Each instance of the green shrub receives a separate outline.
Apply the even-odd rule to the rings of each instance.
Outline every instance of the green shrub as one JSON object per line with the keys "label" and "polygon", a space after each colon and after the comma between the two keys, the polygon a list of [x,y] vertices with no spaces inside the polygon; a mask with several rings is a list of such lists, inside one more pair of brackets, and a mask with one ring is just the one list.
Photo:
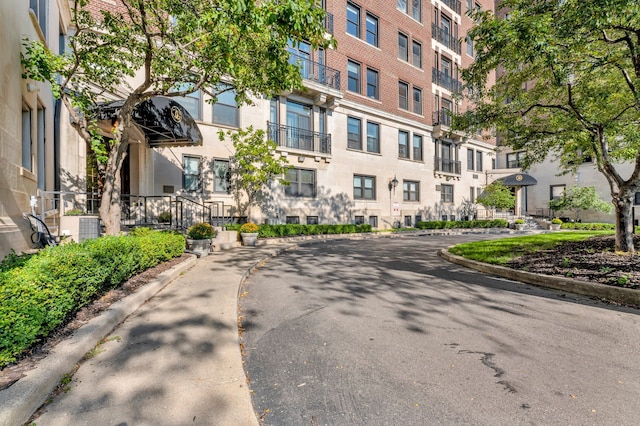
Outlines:
{"label": "green shrub", "polygon": [[252,222],[247,222],[243,224],[239,227],[239,232],[244,233],[254,233],[258,232],[258,227],[259,226]]}
{"label": "green shrub", "polygon": [[191,239],[197,240],[212,239],[215,235],[215,230],[210,224],[203,222],[197,223],[188,228],[187,232],[187,236]]}
{"label": "green shrub", "polygon": [[576,223],[569,222],[561,224],[561,229],[578,230],[615,230],[615,224],[605,223]]}
{"label": "green shrub", "polygon": [[[272,238],[293,236],[306,235],[326,235],[331,234],[360,233],[371,232],[372,228],[370,224],[363,224],[359,225],[351,224],[323,224],[313,225],[287,224],[275,225],[263,224],[258,226],[259,238]],[[226,227],[229,230],[235,230],[241,232],[241,225],[233,224]]]}
{"label": "green shrub", "polygon": [[562,224],[563,222],[562,220],[556,217],[554,217],[551,221],[552,224]]}
{"label": "green shrub", "polygon": [[24,256],[8,255],[0,264],[0,368],[15,360],[22,352],[47,335],[81,307],[137,273],[182,254],[184,250],[184,237],[174,232],[162,232],[140,229],[127,236],[110,236],[89,240],[79,244],[72,242],[54,247],[48,247],[34,255]]}
{"label": "green shrub", "polygon": [[496,219],[492,220],[482,220],[460,221],[420,221],[416,223],[416,228],[425,230],[426,229],[457,229],[480,228],[503,228],[508,227],[508,221],[503,219]]}
{"label": "green shrub", "polygon": [[158,215],[158,222],[161,223],[170,223],[172,218],[172,215],[170,211],[164,211]]}
{"label": "green shrub", "polygon": [[64,214],[66,216],[80,216],[85,214],[83,210],[78,208],[74,208],[74,209],[67,210]]}

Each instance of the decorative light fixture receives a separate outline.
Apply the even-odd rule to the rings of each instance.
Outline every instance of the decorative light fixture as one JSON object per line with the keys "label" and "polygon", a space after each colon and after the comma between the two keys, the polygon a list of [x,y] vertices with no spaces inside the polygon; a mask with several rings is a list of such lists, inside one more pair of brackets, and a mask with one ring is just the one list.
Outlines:
{"label": "decorative light fixture", "polygon": [[396,188],[399,182],[394,174],[394,178],[389,182],[389,190],[392,191],[392,189],[395,193],[395,188]]}

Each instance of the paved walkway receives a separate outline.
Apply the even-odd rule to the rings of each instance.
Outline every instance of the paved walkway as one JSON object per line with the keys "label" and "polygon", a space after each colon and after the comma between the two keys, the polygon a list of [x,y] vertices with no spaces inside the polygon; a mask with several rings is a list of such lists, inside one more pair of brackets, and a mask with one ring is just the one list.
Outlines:
{"label": "paved walkway", "polygon": [[[262,260],[281,251],[286,245],[272,245],[253,248],[242,248],[216,253],[193,262],[193,267],[185,272],[173,272],[178,277],[138,309],[140,302],[126,314],[131,314],[122,324],[112,331],[74,375],[67,392],[56,398],[34,422],[39,425],[174,425],[195,424],[218,425],[258,425],[253,411],[241,357],[237,324],[237,295],[239,286],[250,269]],[[13,386],[15,392],[27,392],[17,396],[24,401],[47,397],[48,393],[41,385],[44,375],[54,375],[53,380],[57,382],[66,371],[56,373],[54,368],[39,364],[38,368]],[[14,425],[24,422],[7,415],[0,423]],[[56,348],[51,358],[70,356],[65,350]],[[13,399],[0,393],[0,406]],[[31,375],[33,383],[38,389],[28,389]],[[94,342],[101,337],[93,333]]]}

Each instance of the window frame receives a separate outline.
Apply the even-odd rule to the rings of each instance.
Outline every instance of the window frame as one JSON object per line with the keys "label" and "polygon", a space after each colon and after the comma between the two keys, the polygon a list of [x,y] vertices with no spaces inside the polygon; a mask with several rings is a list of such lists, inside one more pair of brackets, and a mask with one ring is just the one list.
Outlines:
{"label": "window frame", "polygon": [[[412,94],[413,106],[412,110],[414,114],[422,115],[423,113],[423,92],[421,88],[413,86],[412,90]],[[416,94],[419,95],[419,99],[417,101],[416,98]]]}
{"label": "window frame", "polygon": [[482,172],[483,170],[483,152],[478,150],[477,150],[475,154],[475,166],[476,166],[475,170],[479,172]]}
{"label": "window frame", "polygon": [[[232,87],[232,89],[220,94],[216,102],[212,104],[212,110],[211,117],[212,123],[219,125],[237,128],[240,127],[240,120],[239,107],[235,98],[236,96],[236,91]],[[223,110],[234,111],[233,123],[225,122],[224,120],[216,121],[216,108],[218,108],[218,111]],[[223,102],[220,101],[220,95],[230,95],[233,94],[233,104],[229,103],[224,103],[226,102],[223,97]],[[224,84],[227,88],[231,88],[231,85]]]}
{"label": "window frame", "polygon": [[441,203],[453,203],[454,201],[454,185],[448,184],[441,184]]}
{"label": "window frame", "polygon": [[[349,149],[361,151],[363,150],[362,125],[362,119],[355,117],[351,116],[347,116],[347,148]],[[351,132],[352,124],[357,124],[357,132]],[[352,134],[358,138],[352,138]]]}
{"label": "window frame", "polygon": [[[312,199],[317,197],[317,170],[313,169],[296,168],[295,167],[287,169],[286,179],[291,183],[284,187],[285,191],[285,196],[295,198],[312,198]],[[312,177],[313,182],[310,184],[306,184],[302,182],[302,173],[304,172],[310,173]],[[312,185],[312,195],[304,195],[303,185]],[[296,173],[296,178],[294,180],[290,178],[290,174],[292,171]],[[293,186],[294,182],[297,187],[294,192]]]}
{"label": "window frame", "polygon": [[[409,36],[401,32],[398,32],[398,59],[399,59],[405,62],[409,62]],[[400,41],[404,41],[404,46],[403,48]]]}
{"label": "window frame", "polygon": [[[422,53],[422,43],[416,40],[412,40],[412,64],[416,67],[421,69],[423,68]],[[416,56],[416,47],[418,47],[418,53]]]}
{"label": "window frame", "polygon": [[[347,86],[347,90],[353,93],[361,94],[361,81],[362,77],[361,72],[361,65],[359,62],[349,59],[347,61],[347,79],[348,77]],[[357,71],[353,77],[350,71],[350,65],[356,69]],[[354,81],[356,86],[356,90],[351,90],[351,82]]]}
{"label": "window frame", "polygon": [[[354,174],[353,177],[353,194],[354,200],[375,201],[377,198],[377,192],[376,177],[368,175]],[[372,186],[366,187],[368,182]],[[360,183],[357,186],[357,180]],[[367,194],[367,190],[369,190],[369,195]]]}
{"label": "window frame", "polygon": [[22,129],[21,132],[21,167],[29,171],[33,171],[33,151],[34,153],[33,144],[33,109],[25,102],[22,103],[21,122]]}
{"label": "window frame", "polygon": [[[424,154],[424,140],[422,135],[414,133],[412,139],[412,152],[414,161],[423,161],[424,157],[423,152]],[[419,142],[417,147],[416,144],[417,140]]]}
{"label": "window frame", "polygon": [[406,14],[408,14],[408,9],[409,5],[408,0],[398,0],[397,3],[397,9]]}
{"label": "window frame", "polygon": [[475,154],[473,149],[469,148],[467,148],[467,170],[471,171],[475,171]]}
{"label": "window frame", "polygon": [[[549,185],[549,201],[556,199],[562,198],[566,190],[566,184],[556,184],[554,185]],[[556,189],[560,189],[560,191],[559,195],[554,195]]]}
{"label": "window frame", "polygon": [[[412,0],[411,7],[411,17],[418,22],[422,22],[422,16],[421,18],[422,12],[422,7],[421,0]],[[416,12],[417,9],[417,13]]]}
{"label": "window frame", "polygon": [[403,201],[408,202],[420,202],[420,182],[413,180],[403,180]]}
{"label": "window frame", "polygon": [[[181,96],[176,96],[172,98],[174,100],[187,110],[194,120],[201,121],[203,120],[202,109],[203,111],[202,104],[202,90],[199,89],[195,91]],[[174,90],[178,92],[184,90],[193,83],[183,83],[177,85]],[[194,103],[187,103],[186,100],[190,100]],[[181,100],[185,100],[184,104]]]}
{"label": "window frame", "polygon": [[[379,100],[379,72],[373,68],[367,67],[366,72],[367,79],[366,84],[367,87],[366,94],[367,97],[372,99]],[[375,81],[371,82],[370,76],[373,76]],[[370,95],[370,87],[373,91],[373,96]]]}
{"label": "window frame", "polygon": [[[398,157],[401,158],[406,159],[410,159],[409,142],[409,132],[404,130],[398,130]],[[401,136],[405,136],[404,140],[404,144],[402,142],[401,144],[402,140]],[[403,155],[402,148],[404,146],[404,149],[405,155]]]}
{"label": "window frame", "polygon": [[[398,105],[399,109],[405,110],[408,111],[410,110],[409,105],[409,83],[400,80],[398,84],[398,97],[399,101]],[[404,88],[405,95],[401,94]],[[404,100],[404,107],[403,104],[403,98]]]}
{"label": "window frame", "polygon": [[[379,18],[368,11],[365,16],[365,41],[369,44],[375,47],[379,47]],[[370,31],[370,22],[372,23],[372,27],[373,31]],[[370,35],[371,37],[372,40],[370,40]]]}
{"label": "window frame", "polygon": [[[360,38],[361,36],[361,7],[354,3],[349,1],[346,5],[346,33],[355,37]],[[357,16],[357,22],[353,21],[353,19],[350,19],[350,7]],[[350,27],[355,29],[355,34],[350,31]]]}
{"label": "window frame", "polygon": [[[367,152],[380,153],[380,124],[376,122],[367,121]],[[376,129],[376,134],[372,136],[369,131],[370,127],[371,126]],[[375,147],[374,149],[370,149],[373,144]]]}
{"label": "window frame", "polygon": [[[182,187],[185,192],[199,193],[203,192],[202,172],[202,168],[203,160],[202,156],[183,154],[182,183]],[[187,161],[192,160],[197,163],[197,173],[187,173],[188,168]],[[192,178],[196,188],[193,188],[194,185],[189,182]]]}
{"label": "window frame", "polygon": [[[229,194],[229,167],[230,161],[227,159],[222,159],[214,158],[212,167],[213,171],[213,193],[224,193]],[[217,164],[223,165],[222,164],[226,165],[224,176],[219,176]]]}

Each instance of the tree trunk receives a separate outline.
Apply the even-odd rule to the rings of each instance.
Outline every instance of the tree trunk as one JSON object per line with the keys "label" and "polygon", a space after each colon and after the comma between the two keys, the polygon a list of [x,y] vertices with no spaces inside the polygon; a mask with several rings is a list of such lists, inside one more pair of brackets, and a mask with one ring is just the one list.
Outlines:
{"label": "tree trunk", "polygon": [[626,196],[620,195],[614,198],[613,201],[615,207],[616,225],[615,248],[616,251],[629,253],[631,254],[635,252],[633,237],[634,228],[632,211],[633,205],[631,196]]}

